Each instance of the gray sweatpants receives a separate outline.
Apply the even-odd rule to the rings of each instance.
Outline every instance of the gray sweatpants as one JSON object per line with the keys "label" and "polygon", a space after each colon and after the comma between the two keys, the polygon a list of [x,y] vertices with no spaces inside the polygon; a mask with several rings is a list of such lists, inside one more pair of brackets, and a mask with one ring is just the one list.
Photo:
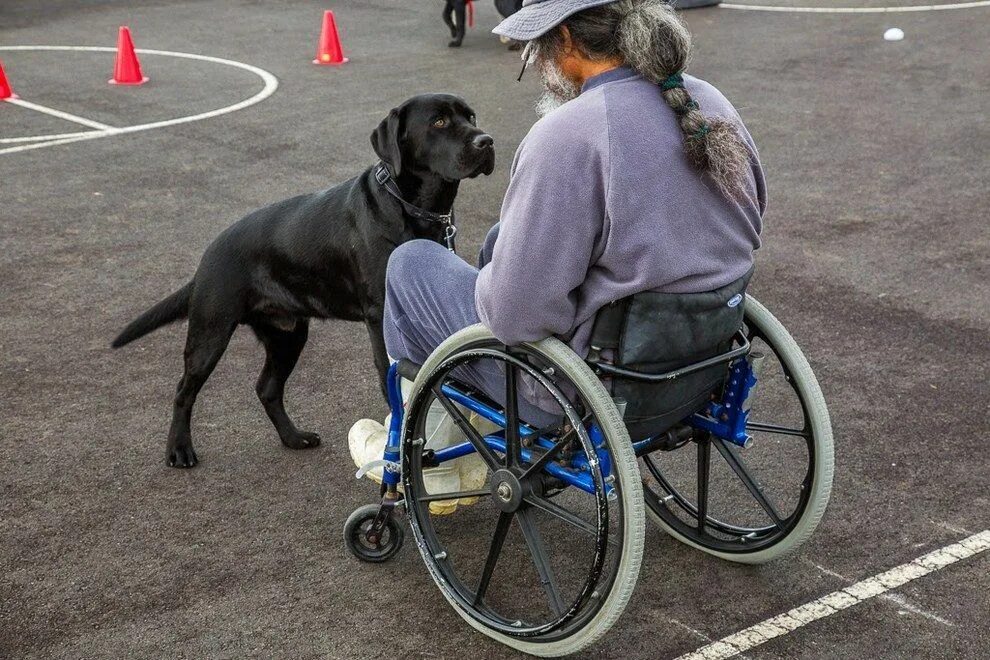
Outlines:
{"label": "gray sweatpants", "polygon": [[[478,269],[438,244],[428,240],[413,240],[401,245],[393,251],[388,263],[386,279],[386,303],[384,317],[384,337],[388,354],[396,360],[404,358],[421,365],[435,348],[455,332],[480,322],[475,305],[475,287],[479,269],[490,260],[499,227],[496,223],[489,232],[479,254]],[[504,403],[505,375],[492,361],[485,361],[458,374],[500,404]],[[540,427],[552,424],[560,418],[539,408],[520,397],[520,414],[527,422]]]}

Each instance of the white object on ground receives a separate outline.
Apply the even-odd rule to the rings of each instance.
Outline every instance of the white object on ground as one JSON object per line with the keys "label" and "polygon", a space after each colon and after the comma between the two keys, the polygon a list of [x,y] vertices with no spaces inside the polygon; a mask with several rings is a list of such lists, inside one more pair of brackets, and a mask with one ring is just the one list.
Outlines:
{"label": "white object on ground", "polygon": [[990,6],[990,0],[971,0],[973,1],[947,4],[929,5],[917,5],[878,7],[802,7],[776,5],[772,6],[745,4],[722,3],[718,5],[718,9],[776,12],[809,13],[859,13],[863,14],[882,13],[896,13],[919,12],[968,9],[986,7]]}
{"label": "white object on ground", "polygon": [[903,39],[905,35],[902,29],[896,27],[887,29],[884,33],[884,39],[887,41],[898,41]]}

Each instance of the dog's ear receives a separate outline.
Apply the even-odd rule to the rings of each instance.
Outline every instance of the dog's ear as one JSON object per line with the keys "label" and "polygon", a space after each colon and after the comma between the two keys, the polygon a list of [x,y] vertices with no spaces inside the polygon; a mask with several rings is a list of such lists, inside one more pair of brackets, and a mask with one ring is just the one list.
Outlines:
{"label": "dog's ear", "polygon": [[401,148],[400,144],[401,124],[401,112],[399,108],[393,108],[387,117],[383,119],[379,125],[371,135],[371,143],[375,152],[383,162],[389,165],[393,176],[399,176],[401,169]]}

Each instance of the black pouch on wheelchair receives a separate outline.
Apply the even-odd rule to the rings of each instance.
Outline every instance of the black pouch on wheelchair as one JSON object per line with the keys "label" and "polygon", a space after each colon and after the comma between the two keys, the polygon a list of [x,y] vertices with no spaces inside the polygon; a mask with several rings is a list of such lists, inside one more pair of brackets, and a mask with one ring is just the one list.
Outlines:
{"label": "black pouch on wheelchair", "polygon": [[[721,288],[703,293],[679,294],[643,292],[612,303],[599,311],[592,331],[590,362],[598,361],[601,351],[612,350],[611,365],[648,374],[657,374],[672,371],[729,351],[734,335],[742,325],[745,291],[753,271],[752,268],[745,276]],[[728,366],[723,363],[667,381],[651,383],[611,375],[610,391],[613,397],[626,399],[624,420],[634,441],[659,434],[700,409],[709,401],[712,393],[722,385]]]}

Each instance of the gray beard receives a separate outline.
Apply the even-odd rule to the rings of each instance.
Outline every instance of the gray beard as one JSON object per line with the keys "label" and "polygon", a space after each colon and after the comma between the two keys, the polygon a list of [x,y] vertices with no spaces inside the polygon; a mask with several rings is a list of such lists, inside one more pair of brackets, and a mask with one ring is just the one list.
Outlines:
{"label": "gray beard", "polygon": [[539,63],[540,76],[544,87],[544,92],[535,104],[535,111],[541,118],[579,95],[581,90],[572,82],[566,78],[554,62],[540,59]]}

